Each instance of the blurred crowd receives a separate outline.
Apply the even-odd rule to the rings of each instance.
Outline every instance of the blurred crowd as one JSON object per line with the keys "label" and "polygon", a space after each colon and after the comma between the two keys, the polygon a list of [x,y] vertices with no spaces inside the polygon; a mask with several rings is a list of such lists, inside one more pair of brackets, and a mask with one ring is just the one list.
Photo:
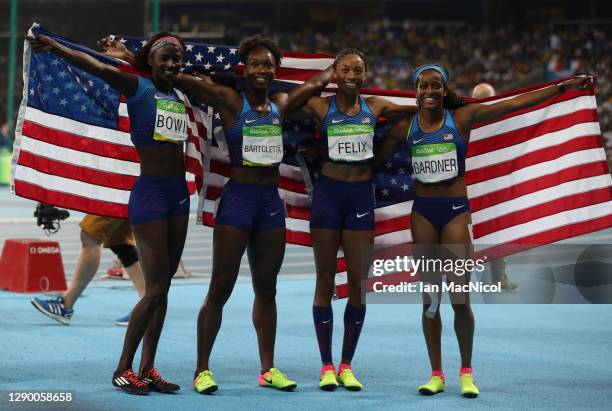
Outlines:
{"label": "blurred crowd", "polygon": [[[507,25],[489,29],[456,22],[431,22],[378,20],[365,23],[344,24],[283,32],[264,29],[264,34],[272,35],[283,49],[335,54],[345,47],[358,48],[366,54],[369,64],[369,82],[367,87],[412,90],[411,77],[413,68],[428,62],[437,62],[448,68],[451,74],[451,87],[461,95],[468,96],[474,85],[480,82],[489,82],[499,92],[577,74],[587,74],[596,76],[599,116],[611,163],[612,159],[612,25],[583,23],[571,24],[540,24],[528,26]],[[16,107],[18,106],[22,88],[21,76],[17,76],[15,87]],[[245,34],[237,30],[233,37],[220,40],[229,43],[237,43]],[[0,146],[4,140],[0,132]]]}
{"label": "blurred crowd", "polygon": [[609,153],[612,153],[612,26],[588,24],[556,25],[541,24],[528,27],[508,25],[489,30],[462,24],[447,23],[443,24],[410,22],[400,24],[387,21],[377,21],[366,24],[354,25],[339,25],[331,31],[306,30],[301,32],[273,33],[275,37],[284,49],[329,53],[334,54],[346,47],[358,48],[366,54],[370,67],[369,86],[379,88],[412,90],[411,75],[413,68],[428,62],[437,62],[448,68],[451,74],[451,86],[461,95],[469,95],[473,86],[479,82],[487,82],[493,85],[498,92],[576,74],[587,74],[596,76],[600,122]]}

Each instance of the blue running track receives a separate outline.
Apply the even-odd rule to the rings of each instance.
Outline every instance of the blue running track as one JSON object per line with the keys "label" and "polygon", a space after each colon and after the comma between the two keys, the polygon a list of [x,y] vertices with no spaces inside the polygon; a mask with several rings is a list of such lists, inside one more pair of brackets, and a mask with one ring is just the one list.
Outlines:
{"label": "blue running track", "polygon": [[[133,289],[91,286],[77,303],[72,325],[63,326],[37,312],[29,303],[30,295],[0,292],[0,390],[73,390],[76,400],[69,406],[43,407],[47,409],[110,410],[281,409],[291,410],[334,409],[351,410],[374,409],[610,409],[612,402],[612,305],[474,305],[477,328],[474,355],[475,378],[483,394],[474,401],[460,397],[458,387],[459,356],[452,325],[452,308],[443,306],[443,356],[447,378],[447,391],[434,397],[420,397],[415,388],[426,381],[430,372],[420,324],[420,307],[416,305],[370,305],[353,369],[366,387],[362,392],[322,392],[318,389],[319,357],[311,319],[311,309],[314,280],[303,279],[281,279],[278,289],[279,318],[276,357],[277,367],[299,383],[297,392],[288,393],[259,388],[256,384],[259,367],[256,339],[251,320],[252,288],[246,280],[238,283],[224,313],[224,322],[213,352],[212,365],[220,389],[214,396],[203,396],[191,390],[191,380],[195,364],[197,312],[207,289],[207,284],[194,282],[172,285],[166,322],[159,347],[156,365],[168,380],[179,383],[183,389],[176,395],[153,394],[147,397],[129,396],[111,386],[111,377],[120,353],[125,329],[113,325],[113,320],[125,314],[137,299]],[[341,326],[344,301],[334,303],[335,318],[334,357],[337,362],[341,349]],[[6,391],[0,409],[7,409]],[[22,405],[10,409],[31,409]]]}

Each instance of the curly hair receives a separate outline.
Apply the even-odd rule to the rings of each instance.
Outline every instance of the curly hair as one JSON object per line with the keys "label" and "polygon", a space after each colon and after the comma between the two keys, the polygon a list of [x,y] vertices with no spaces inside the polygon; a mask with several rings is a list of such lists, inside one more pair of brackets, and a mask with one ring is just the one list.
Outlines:
{"label": "curly hair", "polygon": [[181,37],[171,32],[166,31],[162,31],[157,33],[150,37],[142,48],[136,53],[135,58],[135,65],[138,70],[145,72],[151,72],[151,67],[148,62],[148,58],[151,46],[159,39],[166,36],[177,38],[185,51],[185,43]]}
{"label": "curly hair", "polygon": [[364,63],[365,67],[365,71],[367,71],[368,67],[368,63],[365,56],[362,52],[357,49],[351,48],[345,48],[338,53],[335,58],[333,64],[334,70],[342,57],[354,54],[361,58]]}
{"label": "curly hair", "polygon": [[262,36],[258,34],[257,35],[246,38],[242,40],[239,47],[240,61],[245,65],[249,54],[254,50],[258,48],[264,48],[268,50],[273,56],[275,60],[277,68],[281,65],[282,55],[280,47],[270,38]]}

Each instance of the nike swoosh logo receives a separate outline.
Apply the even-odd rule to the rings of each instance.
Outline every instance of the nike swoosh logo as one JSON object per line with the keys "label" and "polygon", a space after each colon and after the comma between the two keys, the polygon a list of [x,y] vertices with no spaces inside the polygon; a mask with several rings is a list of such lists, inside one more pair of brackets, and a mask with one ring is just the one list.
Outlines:
{"label": "nike swoosh logo", "polygon": [[358,325],[364,322],[362,321],[358,321],[360,322],[355,322],[355,325]]}
{"label": "nike swoosh logo", "polygon": [[324,324],[326,324],[330,322],[332,320],[330,319],[326,321],[321,322]]}
{"label": "nike swoosh logo", "polygon": [[186,198],[179,202],[181,203],[178,204],[183,204],[187,201],[188,197]]}
{"label": "nike swoosh logo", "polygon": [[337,121],[334,119],[332,119],[332,123],[334,124],[339,123],[344,121],[344,119],[337,120]]}
{"label": "nike swoosh logo", "polygon": [[422,141],[426,139],[427,137],[423,138],[416,140],[416,139],[412,142],[415,144],[417,144]]}
{"label": "nike swoosh logo", "polygon": [[272,380],[270,379],[263,378],[264,381],[269,384],[272,384]]}
{"label": "nike swoosh logo", "polygon": [[361,218],[370,213],[371,212],[367,212],[363,214],[361,214],[357,213],[356,217],[359,218]]}
{"label": "nike swoosh logo", "polygon": [[271,213],[268,214],[271,216],[273,216],[279,213],[280,211],[279,209],[278,211]]}
{"label": "nike swoosh logo", "polygon": [[257,121],[256,119],[254,120],[245,120],[245,121],[247,124]]}
{"label": "nike swoosh logo", "polygon": [[461,205],[456,207],[455,205],[452,205],[452,208],[453,210],[457,210],[461,208],[465,207],[465,205]]}

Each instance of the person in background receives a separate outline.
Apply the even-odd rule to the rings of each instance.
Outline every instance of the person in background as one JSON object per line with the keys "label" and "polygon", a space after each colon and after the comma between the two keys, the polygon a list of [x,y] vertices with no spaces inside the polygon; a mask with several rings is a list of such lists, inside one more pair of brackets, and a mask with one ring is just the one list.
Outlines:
{"label": "person in background", "polygon": [[9,138],[8,133],[9,135],[8,127],[8,123],[4,122],[0,128],[0,149],[6,147],[8,147],[9,143]]}
{"label": "person in background", "polygon": [[[80,223],[81,250],[69,288],[60,297],[53,299],[32,298],[31,302],[33,306],[45,315],[65,325],[70,325],[71,319],[74,313],[73,307],[84,290],[93,279],[99,267],[101,256],[101,247],[110,248],[117,256],[125,268],[126,272],[132,281],[140,297],[144,296],[144,278],[139,261],[134,239],[128,220],[97,216],[88,213]],[[129,314],[114,321],[116,325],[127,325],[129,321]]]}

